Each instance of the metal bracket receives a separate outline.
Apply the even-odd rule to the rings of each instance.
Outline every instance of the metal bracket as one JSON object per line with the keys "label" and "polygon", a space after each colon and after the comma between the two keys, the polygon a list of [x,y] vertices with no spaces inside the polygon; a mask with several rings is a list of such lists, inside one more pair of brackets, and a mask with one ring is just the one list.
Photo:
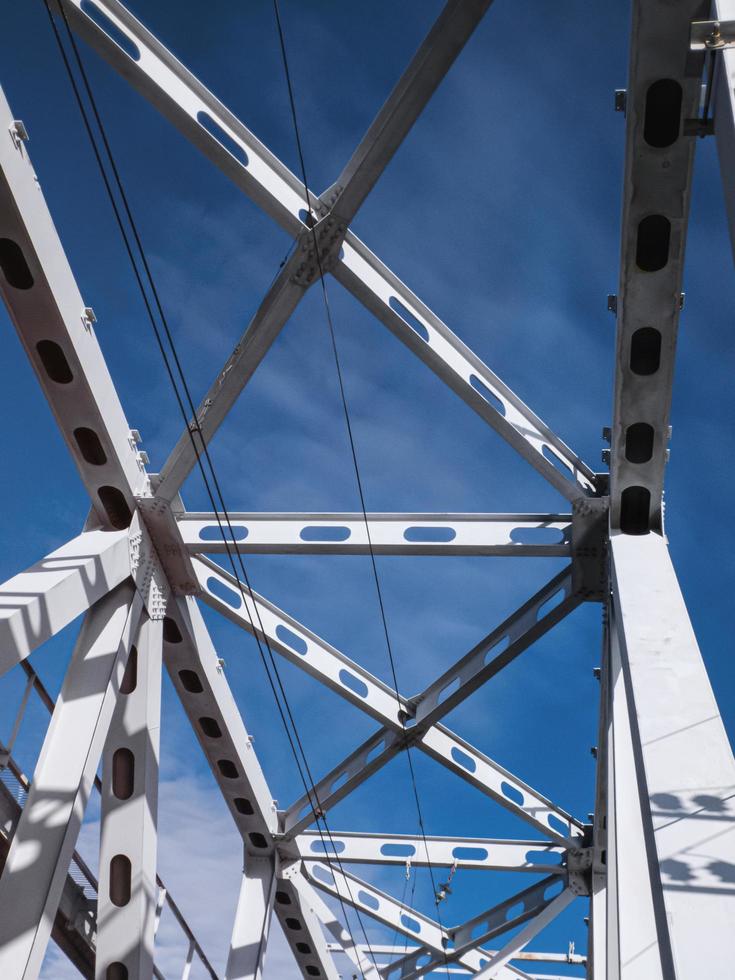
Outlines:
{"label": "metal bracket", "polygon": [[567,853],[568,886],[573,893],[578,896],[585,896],[591,894],[591,878],[593,862],[593,850],[592,846],[574,849],[570,849]]}
{"label": "metal bracket", "polygon": [[27,142],[29,139],[29,134],[22,120],[14,120],[9,128],[9,132],[16,149],[20,149],[23,142]]}
{"label": "metal bracket", "polygon": [[691,26],[690,45],[691,50],[703,50],[716,51],[728,48],[735,47],[735,21],[713,21],[694,21]]}
{"label": "metal bracket", "polygon": [[574,592],[583,596],[586,601],[603,601],[608,594],[607,551],[606,543],[608,526],[608,497],[584,498],[573,504],[572,531],[572,555],[573,559],[572,574]]}
{"label": "metal bracket", "polygon": [[[200,592],[191,558],[182,542],[173,510],[174,505],[183,510],[182,500],[178,496],[171,502],[155,497],[136,497],[138,510],[147,529],[156,543],[157,555],[159,559],[174,593],[181,595],[196,595]],[[157,474],[152,474],[152,482],[155,487]]]}
{"label": "metal bracket", "polygon": [[319,220],[312,228],[304,230],[299,236],[297,248],[301,254],[301,261],[290,281],[307,288],[318,278],[321,272],[330,272],[338,260],[348,225],[336,215],[329,214]]}

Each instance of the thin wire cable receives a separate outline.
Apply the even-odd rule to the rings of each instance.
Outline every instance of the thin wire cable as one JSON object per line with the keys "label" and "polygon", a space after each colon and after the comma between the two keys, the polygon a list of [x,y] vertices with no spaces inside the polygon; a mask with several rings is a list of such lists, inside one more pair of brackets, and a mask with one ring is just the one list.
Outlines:
{"label": "thin wire cable", "polygon": [[[381,619],[399,709],[405,749],[421,833],[427,857],[427,863],[435,897],[437,892],[433,868],[431,863],[417,784],[403,712],[395,662],[388,628],[382,591],[370,531],[363,484],[350,417],[339,353],[314,222],[311,226],[311,230],[332,350],[336,369],[339,390],[365,529]],[[278,0],[273,0],[273,4],[299,162],[309,216],[314,217],[303,149],[298,122],[295,98],[285,43],[285,39]],[[439,925],[443,929],[437,902],[437,918]],[[448,960],[444,951],[445,965],[448,977]]]}
{"label": "thin wire cable", "polygon": [[[314,813],[317,829],[324,845],[321,822],[330,841],[331,849],[324,848],[325,861],[331,867],[336,848],[325,817],[320,807],[313,778],[303,746],[258,609],[241,554],[237,552],[246,587],[258,619],[260,631],[265,643],[285,708],[280,703],[262,648],[259,635],[251,619],[242,584],[228,543],[235,538],[219,482],[204,439],[196,421],[196,413],[180,360],[163,309],[158,293],[97,106],[76,44],[60,0],[56,0],[103,143],[154,299],[194,421],[191,426],[182,400],[124,225],[70,64],[47,0],[43,0],[47,12],[119,228],[178,404],[190,437],[195,456],[223,541],[245,609],[307,797]],[[229,531],[229,540],[225,533],[194,436],[196,431],[199,435],[203,450]],[[370,944],[357,905],[354,909],[368,948]],[[307,783],[294,743],[295,737],[308,777]],[[350,922],[340,894],[338,898],[347,922]],[[348,893],[352,899],[349,881],[344,878]],[[341,861],[337,856],[336,863],[344,875]],[[290,722],[293,738],[286,720],[286,715]],[[287,260],[290,249],[281,265]]]}

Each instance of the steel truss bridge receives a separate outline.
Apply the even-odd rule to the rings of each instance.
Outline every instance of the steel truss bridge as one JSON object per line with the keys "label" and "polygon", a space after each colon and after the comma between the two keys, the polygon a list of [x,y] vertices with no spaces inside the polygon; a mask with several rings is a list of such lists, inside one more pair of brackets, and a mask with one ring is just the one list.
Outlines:
{"label": "steel truss bridge", "polygon": [[[156,817],[161,671],[164,664],[243,841],[244,869],[225,976],[261,977],[270,922],[275,913],[304,977],[338,978],[333,953],[345,954],[363,978],[412,978],[438,972],[529,980],[536,962],[575,963],[593,980],[684,980],[732,977],[735,960],[735,890],[723,868],[735,869],[735,765],[667,548],[662,501],[692,168],[697,137],[715,132],[732,228],[735,221],[735,0],[634,0],[628,84],[616,97],[627,121],[619,292],[608,300],[618,324],[608,474],[592,470],[350,230],[351,221],[489,6],[491,0],[450,0],[336,181],[320,196],[306,187],[117,0],[53,0],[54,22],[91,46],[294,240],[294,248],[158,474],[150,474],[138,434],[130,427],[95,335],[94,314],[82,298],[32,168],[24,125],[0,94],[0,291],[89,495],[91,510],[82,533],[0,587],[0,671],[25,671],[27,681],[16,724],[2,755],[0,862],[0,978],[37,978],[51,937],[85,976],[105,980],[160,977],[154,958],[155,932],[164,906],[171,907],[187,943],[184,979],[195,962],[218,976],[156,871]],[[178,492],[304,294],[327,275],[333,276],[570,502],[566,514],[189,513]],[[424,690],[407,698],[300,623],[203,552],[215,554],[525,555],[567,557],[565,569]],[[605,610],[595,801],[592,823],[572,815],[447,728],[443,717],[576,608],[591,601]],[[375,733],[283,810],[278,810],[199,609],[204,602],[375,720]],[[536,838],[526,841],[340,833],[324,829],[330,809],[399,754],[409,750],[426,754],[528,824]],[[343,866],[405,864],[408,855],[415,866],[533,871],[532,885],[457,925],[441,924],[377,889]],[[573,901],[590,908],[587,954],[528,952],[527,945]],[[27,657],[80,615],[84,620],[55,706]],[[13,742],[31,694],[53,712],[32,780],[14,762]],[[409,945],[370,946],[348,932],[333,899],[408,937]],[[83,815],[95,785],[101,795],[99,882],[75,849]]]}

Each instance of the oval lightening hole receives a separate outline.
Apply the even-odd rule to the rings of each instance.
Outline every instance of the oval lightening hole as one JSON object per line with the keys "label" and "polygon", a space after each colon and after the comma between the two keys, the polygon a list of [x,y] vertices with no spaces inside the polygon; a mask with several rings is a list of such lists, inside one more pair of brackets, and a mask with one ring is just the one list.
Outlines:
{"label": "oval lightening hole", "polygon": [[119,908],[128,904],[131,896],[131,863],[127,856],[122,854],[117,854],[110,861],[110,884],[109,889],[110,901]]}
{"label": "oval lightening hole", "polygon": [[407,528],[404,532],[404,538],[406,541],[419,543],[446,543],[450,542],[456,538],[456,532],[454,528],[448,527],[418,526]]}
{"label": "oval lightening hole", "polygon": [[31,288],[34,283],[32,274],[21,249],[15,241],[5,238],[0,238],[0,267],[9,285],[17,289],[26,290]]}
{"label": "oval lightening hole", "polygon": [[91,465],[99,466],[103,465],[107,462],[107,458],[98,436],[93,430],[85,427],[80,427],[73,430],[73,434],[78,447],[85,461]]}
{"label": "oval lightening hole", "polygon": [[476,772],[477,765],[474,759],[466,753],[454,746],[451,750],[451,757],[455,762],[471,773]]}
{"label": "oval lightening hole", "polygon": [[654,432],[652,425],[642,422],[630,425],[626,431],[625,446],[625,456],[628,461],[638,464],[644,463],[650,460],[653,454]]}
{"label": "oval lightening hole", "polygon": [[127,968],[123,963],[118,961],[108,965],[105,976],[105,980],[128,980],[129,976]]}
{"label": "oval lightening hole", "polygon": [[524,802],[524,797],[522,792],[516,787],[505,781],[501,781],[501,790],[504,796],[509,800],[519,806],[522,806]]}
{"label": "oval lightening hole", "polygon": [[293,931],[300,931],[302,928],[301,922],[297,919],[290,917],[285,919],[285,923],[288,928]]}
{"label": "oval lightening hole", "polygon": [[379,908],[380,904],[379,900],[371,894],[363,890],[359,890],[357,894],[357,899],[370,909],[375,910]]}
{"label": "oval lightening hole", "polygon": [[238,779],[238,770],[234,763],[231,760],[223,759],[222,760],[218,760],[217,765],[222,776],[229,779]]}
{"label": "oval lightening hole", "polygon": [[470,377],[470,383],[473,389],[479,393],[483,398],[487,402],[502,416],[504,417],[506,413],[505,405],[502,401],[480,378],[473,374]]}
{"label": "oval lightening hole", "polygon": [[137,685],[138,652],[136,647],[132,645],[120,687],[120,693],[124,695],[129,695],[134,691]]}
{"label": "oval lightening hole", "polygon": [[310,946],[306,943],[300,942],[295,944],[297,951],[303,955],[311,955],[312,951]]}
{"label": "oval lightening hole", "polygon": [[203,692],[203,687],[199,677],[194,671],[187,669],[183,669],[179,671],[179,678],[185,690],[189,693],[198,694]]}
{"label": "oval lightening hole", "polygon": [[560,528],[542,527],[516,527],[511,530],[510,534],[510,538],[513,543],[528,545],[551,545],[562,544],[564,540],[564,533]]}
{"label": "oval lightening hole", "polygon": [[537,621],[540,621],[565,599],[566,594],[564,588],[562,587],[541,605],[537,612]]}
{"label": "oval lightening hole", "polygon": [[103,486],[98,489],[98,495],[111,526],[118,530],[123,530],[129,527],[132,519],[132,514],[123,493],[117,488],[112,486]]}
{"label": "oval lightening hole", "polygon": [[289,905],[293,903],[290,897],[286,892],[280,891],[276,891],[275,895],[275,899],[278,904],[285,905]]}
{"label": "oval lightening hole", "polygon": [[133,753],[128,748],[119,748],[114,752],[112,760],[112,790],[115,797],[121,800],[129,799],[132,795],[134,790],[135,762]]}
{"label": "oval lightening hole", "polygon": [[302,529],[300,533],[301,540],[308,542],[341,542],[346,540],[351,536],[351,531],[348,527],[340,526],[307,526]]}
{"label": "oval lightening hole", "polygon": [[302,656],[306,654],[308,649],[306,641],[291,630],[280,623],[275,630],[277,638],[284,644]]}
{"label": "oval lightening hole", "polygon": [[134,61],[140,61],[140,52],[137,46],[111,19],[89,0],[82,0],[80,7],[82,12],[91,20],[122,50]]}
{"label": "oval lightening hole", "polygon": [[239,797],[233,798],[233,803],[238,813],[248,816],[254,815],[254,809],[250,801],[245,798]]}
{"label": "oval lightening hole", "polygon": [[405,914],[401,914],[401,922],[406,928],[415,933],[419,933],[421,929],[420,923],[415,919]]}
{"label": "oval lightening hole", "polygon": [[313,214],[302,208],[298,213],[299,220],[308,228],[313,228],[317,223],[317,219]]}
{"label": "oval lightening hole", "polygon": [[527,864],[532,865],[560,866],[562,862],[562,854],[557,851],[549,851],[538,850],[526,852],[525,859]]}
{"label": "oval lightening hole", "polygon": [[202,127],[211,136],[231,155],[245,166],[248,166],[248,157],[243,147],[231,136],[207,113],[200,110],[197,114],[197,120]]}
{"label": "oval lightening hole", "polygon": [[641,535],[649,532],[650,491],[646,488],[639,486],[631,486],[622,491],[621,498],[621,505],[620,522],[623,533],[634,535]]}
{"label": "oval lightening hole", "polygon": [[322,840],[320,839],[312,841],[311,846],[311,851],[314,853],[323,853],[338,854],[345,850],[345,844],[343,841],[335,840]]}
{"label": "oval lightening hole", "polygon": [[218,578],[211,576],[207,580],[206,587],[210,593],[234,609],[239,609],[242,604],[242,599],[241,595]]}
{"label": "oval lightening hole", "polygon": [[551,829],[564,836],[569,836],[571,829],[568,823],[565,823],[561,818],[550,812],[547,816],[547,821]]}
{"label": "oval lightening hole", "polygon": [[411,313],[401,301],[392,295],[389,301],[390,308],[402,318],[425,342],[429,342],[429,334],[428,330],[415,315]]}
{"label": "oval lightening hole", "polygon": [[321,972],[319,968],[313,965],[306,965],[305,970],[307,975],[316,977],[321,976]]}
{"label": "oval lightening hole", "polygon": [[636,251],[636,263],[639,269],[648,272],[654,272],[664,268],[668,262],[671,226],[669,220],[663,215],[654,214],[646,217],[641,220],[638,227]]}
{"label": "oval lightening hole", "polygon": [[216,524],[212,525],[208,525],[200,529],[199,534],[199,539],[203,541],[221,541],[223,537],[230,541],[240,541],[246,539],[248,535],[248,528],[238,525],[232,525],[231,528],[223,524],[221,528]]}
{"label": "oval lightening hole", "polygon": [[671,79],[660,79],[650,85],[646,95],[644,130],[644,139],[651,147],[660,148],[671,146],[679,137],[683,91],[680,83]]}
{"label": "oval lightening hole", "polygon": [[163,621],[163,638],[166,643],[178,643],[182,642],[182,636],[177,624],[171,617],[165,617]]}
{"label": "oval lightening hole", "polygon": [[662,340],[660,332],[652,327],[642,327],[634,332],[631,339],[630,358],[630,368],[633,373],[642,376],[648,376],[656,373],[660,365],[661,347]]}
{"label": "oval lightening hole", "polygon": [[325,867],[319,864],[315,864],[312,870],[313,875],[319,880],[326,884],[334,885],[334,879],[332,873]]}
{"label": "oval lightening hole", "polygon": [[488,857],[488,853],[487,849],[478,847],[458,846],[452,850],[452,855],[456,860],[469,861],[485,861]]}
{"label": "oval lightening hole", "polygon": [[253,847],[260,849],[266,849],[268,846],[265,836],[261,833],[257,832],[252,832],[248,836]]}
{"label": "oval lightening hole", "polygon": [[360,679],[349,671],[342,669],[339,673],[339,679],[342,684],[361,698],[366,698],[368,694],[368,686]]}
{"label": "oval lightening hole", "polygon": [[44,369],[51,380],[59,384],[69,384],[73,379],[73,375],[66,357],[61,347],[53,341],[43,340],[36,343],[36,349]]}
{"label": "oval lightening hole", "polygon": [[205,736],[212,739],[217,739],[221,738],[222,734],[219,724],[215,719],[207,716],[199,717],[199,724],[202,731]]}

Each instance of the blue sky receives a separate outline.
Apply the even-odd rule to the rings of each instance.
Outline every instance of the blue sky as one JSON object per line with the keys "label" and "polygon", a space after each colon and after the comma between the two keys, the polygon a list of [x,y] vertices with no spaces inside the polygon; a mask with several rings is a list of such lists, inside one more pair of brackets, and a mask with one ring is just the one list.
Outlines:
{"label": "blue sky", "polygon": [[[610,422],[615,324],[605,298],[617,289],[624,119],[613,111],[613,90],[626,82],[629,5],[497,1],[354,221],[354,231],[590,465],[600,469],[601,429]],[[259,303],[288,247],[289,239],[86,47],[84,56],[195,399],[201,397]],[[733,436],[732,394],[734,282],[714,142],[699,141],[672,417],[673,437],[666,487],[666,524],[674,560],[728,731],[735,732],[735,699],[728,609],[735,577],[728,512]],[[404,511],[564,511],[562,498],[332,279],[328,285],[368,509]],[[98,315],[97,333],[131,425],[141,430],[153,470],[161,466],[182,427],[40,1],[4,9],[0,85],[31,133],[29,150],[83,295]],[[214,461],[231,510],[357,510],[359,505],[321,297],[315,289],[308,294],[211,445]],[[600,608],[587,604],[449,716],[449,726],[579,818],[592,809],[598,690],[591,669],[599,662]],[[440,1],[354,4],[281,0],[309,177],[317,192],[332,183],[438,13]],[[402,694],[419,691],[559,570],[558,559],[381,558],[378,563]],[[297,156],[270,0],[243,5],[165,0],[135,1],[128,7],[296,173]],[[161,869],[216,964],[223,962],[237,888],[238,840],[171,687],[165,683],[162,744]],[[86,514],[85,494],[7,317],[0,311],[1,366],[6,408],[5,542],[0,571],[7,578],[78,532]],[[254,587],[387,682],[390,673],[368,558],[251,557],[246,564]],[[209,612],[205,614],[275,796],[284,807],[300,794],[295,770],[251,639]],[[374,728],[374,723],[286,663],[281,670],[313,773],[323,774]],[[413,757],[429,833],[507,837],[532,836],[523,824],[416,752]],[[414,833],[417,828],[404,757],[398,759],[330,814],[331,829]],[[461,871],[441,916],[453,925],[525,885],[525,876]],[[535,946],[586,947],[583,905],[577,902]],[[76,630],[74,625],[32,660],[52,689],[58,689]],[[23,729],[24,764],[30,772],[46,724],[40,711]],[[399,869],[357,871],[400,897],[404,873]],[[277,941],[266,976],[297,976]],[[209,509],[196,475],[183,493],[188,509]],[[417,872],[416,903],[426,913],[433,911],[427,873]],[[94,852],[94,813],[84,834]],[[200,901],[202,880],[211,885],[205,908]],[[370,926],[375,942],[391,937]]]}

